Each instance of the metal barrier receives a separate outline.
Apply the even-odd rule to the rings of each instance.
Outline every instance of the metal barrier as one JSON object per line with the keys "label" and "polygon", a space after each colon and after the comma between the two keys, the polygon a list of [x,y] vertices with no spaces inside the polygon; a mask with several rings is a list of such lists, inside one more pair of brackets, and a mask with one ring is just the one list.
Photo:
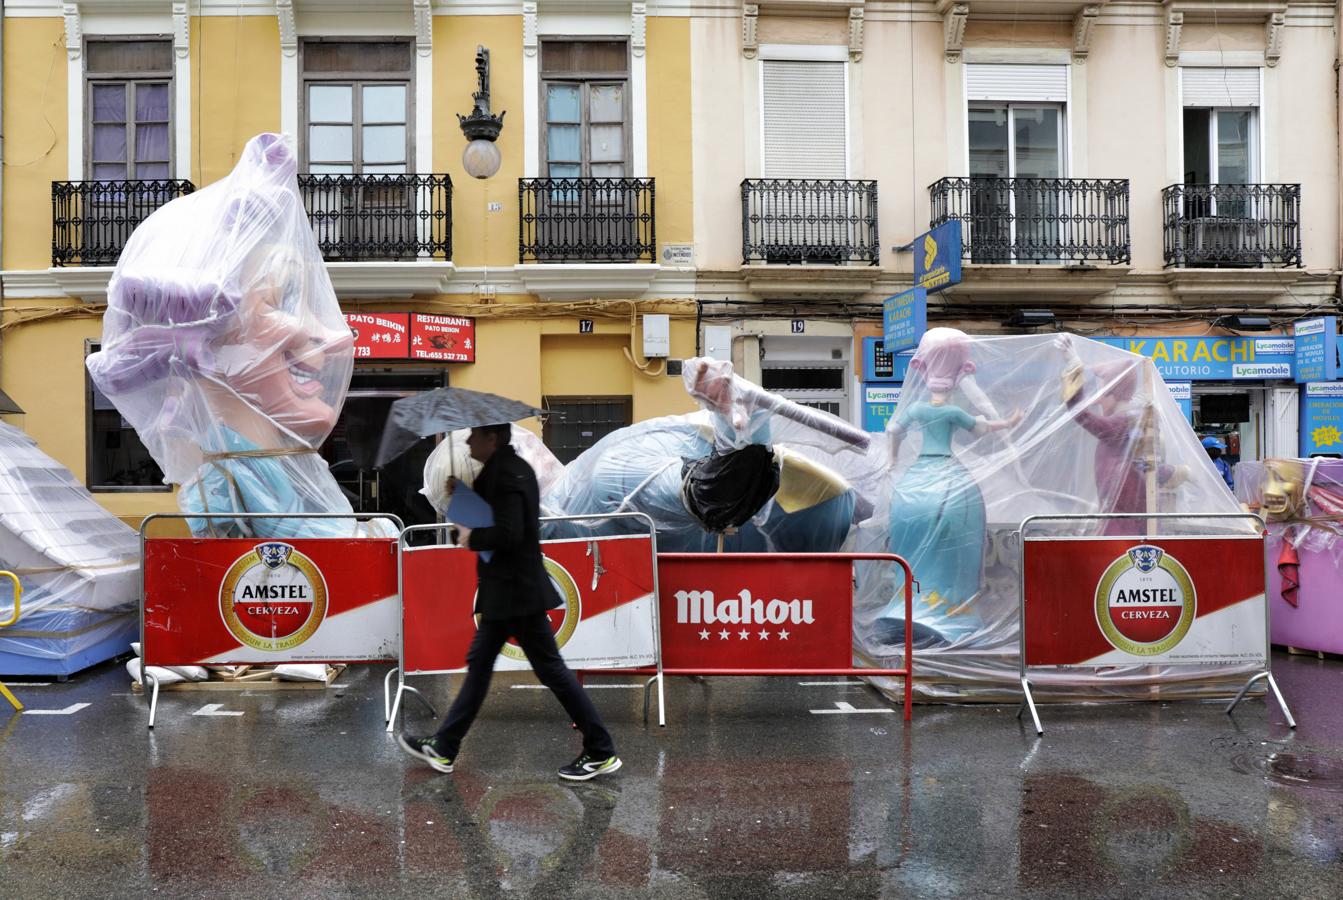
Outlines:
{"label": "metal barrier", "polygon": [[[1044,734],[1031,688],[1028,671],[1032,666],[1028,658],[1027,637],[1027,543],[1061,538],[1037,537],[1032,539],[1026,535],[1031,525],[1047,521],[1062,522],[1120,520],[1140,520],[1148,522],[1156,520],[1251,520],[1258,523],[1258,535],[1106,535],[1071,537],[1065,539],[1074,540],[1092,538],[1096,540],[1129,541],[1139,545],[1154,541],[1172,541],[1219,538],[1229,540],[1259,540],[1258,564],[1263,567],[1262,541],[1266,534],[1263,518],[1251,513],[1217,513],[1201,514],[1179,513],[1114,513],[1110,514],[1070,514],[1031,516],[1023,520],[1018,533],[1021,552],[1019,613],[1020,645],[1019,677],[1024,697],[1017,713],[1018,719],[1028,708],[1037,734]],[[1297,725],[1270,671],[1271,647],[1269,641],[1267,590],[1267,575],[1265,571],[1262,599],[1264,611],[1264,640],[1263,671],[1253,675],[1224,711],[1229,715],[1256,681],[1266,681],[1284,714],[1290,729]],[[1089,664],[1082,662],[1068,666],[1078,668],[1111,667],[1115,663]],[[1167,665],[1179,665],[1173,661]]]}
{"label": "metal barrier", "polygon": [[[657,607],[658,589],[657,540],[655,522],[644,513],[630,512],[599,515],[541,517],[540,523],[608,522],[622,520],[637,521],[647,526],[647,534],[594,535],[559,538],[542,541],[543,546],[574,542],[590,544],[589,553],[593,554],[594,577],[592,586],[595,591],[597,577],[602,571],[599,546],[601,542],[633,537],[649,539],[651,551],[651,570],[653,667],[640,672],[652,676],[644,688],[657,681],[660,716],[665,707],[661,679],[661,636]],[[432,706],[417,689],[406,683],[406,675],[429,674],[443,674],[461,671],[461,668],[418,668],[407,665],[406,626],[407,607],[405,585],[405,560],[407,554],[438,550],[459,549],[441,545],[417,548],[408,548],[407,536],[416,533],[440,532],[454,527],[454,522],[412,526],[402,530],[398,543],[398,589],[402,599],[402,617],[401,642],[398,666],[387,673],[384,682],[384,712],[387,732],[393,732],[403,695],[408,692],[424,703],[436,715]],[[581,670],[602,673],[624,673],[625,669],[590,668]],[[397,687],[394,697],[391,690],[391,679],[394,673],[397,677]]]}
{"label": "metal barrier", "polygon": [[[142,520],[139,531],[142,564],[141,571],[140,619],[141,681],[150,684],[148,728],[154,727],[161,684],[148,669],[152,666],[197,665],[199,660],[157,660],[151,657],[151,642],[147,640],[146,623],[148,602],[147,577],[149,559],[147,531],[152,522],[168,520],[288,520],[293,521],[338,519],[359,521],[388,520],[399,533],[403,527],[401,520],[394,515],[379,513],[310,513],[300,514],[278,513],[176,513],[172,514],[153,514]],[[244,541],[276,546],[277,551],[274,559],[260,559],[261,564],[272,568],[287,563],[290,558],[284,547],[294,550],[288,541],[337,541],[347,544],[352,541],[375,541],[392,543],[392,538],[369,538],[352,535],[348,538],[315,538],[295,537],[282,539],[249,537],[245,538],[197,538],[156,540],[188,540],[207,543]],[[282,641],[262,641],[261,652],[278,651],[293,648],[281,646]],[[312,636],[323,624],[318,621],[306,634],[298,643]],[[180,634],[186,628],[180,619],[174,621],[174,634]],[[346,658],[322,658],[321,662],[343,662]],[[325,597],[325,576],[316,570],[321,580]],[[277,664],[296,660],[276,659]],[[399,606],[399,588],[394,598]],[[303,659],[302,662],[318,662],[314,659]],[[395,552],[398,567],[400,554]],[[355,661],[372,661],[364,658]],[[268,643],[276,646],[263,646]]]}
{"label": "metal barrier", "polygon": [[[899,555],[884,553],[809,553],[791,554],[749,553],[699,554],[691,553],[666,553],[658,556],[659,567],[681,563],[729,564],[736,565],[754,562],[781,565],[815,562],[848,562],[850,575],[846,582],[848,603],[843,606],[848,615],[846,627],[835,631],[844,635],[843,652],[852,659],[852,563],[859,561],[883,561],[897,563],[904,573],[905,620],[904,667],[890,669],[843,666],[810,665],[753,667],[745,666],[712,666],[684,663],[676,658],[677,651],[663,646],[662,666],[657,671],[659,686],[663,676],[789,676],[806,675],[829,676],[835,675],[900,677],[904,679],[903,704],[905,722],[912,719],[913,649],[913,594],[918,587],[909,564]],[[604,670],[605,674],[650,674],[652,670],[644,667],[620,670]],[[659,694],[659,726],[665,726],[665,714]],[[659,619],[669,611],[659,596]],[[647,685],[645,691],[645,717],[648,709]],[[679,615],[681,598],[679,591],[676,595]],[[663,582],[667,581],[665,573],[660,573]],[[798,573],[795,568],[791,574],[795,579]]]}
{"label": "metal barrier", "polygon": [[[0,623],[0,628],[7,628],[17,623],[20,616],[20,608],[22,592],[22,586],[16,574],[5,570],[0,572],[0,577],[8,578],[12,582],[13,590],[13,607],[12,614],[8,620]],[[23,705],[8,689],[5,685],[0,684],[0,693],[13,707],[15,711],[20,712],[24,709]]]}

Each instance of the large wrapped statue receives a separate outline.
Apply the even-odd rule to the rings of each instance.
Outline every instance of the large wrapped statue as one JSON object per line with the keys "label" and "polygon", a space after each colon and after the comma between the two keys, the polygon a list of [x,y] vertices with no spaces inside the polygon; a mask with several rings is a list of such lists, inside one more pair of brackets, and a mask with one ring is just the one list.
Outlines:
{"label": "large wrapped statue", "polygon": [[[926,698],[999,700],[1017,694],[1020,592],[1018,528],[1031,515],[1125,513],[1139,518],[1050,523],[1058,533],[1108,535],[1254,532],[1252,520],[1144,520],[1144,513],[1237,513],[1239,505],[1213,467],[1187,421],[1148,359],[1095,342],[1061,336],[974,337],[949,328],[929,329],[916,352],[888,436],[893,453],[886,486],[872,495],[877,511],[854,531],[848,549],[897,552],[911,564],[921,589],[913,600],[917,690]],[[855,603],[855,650],[860,659],[874,664],[899,665],[903,652],[904,590],[892,570],[861,566]],[[1131,665],[1093,676],[1096,684],[1114,686],[1117,693],[1151,679],[1149,667]],[[1201,686],[1210,678],[1242,679],[1250,670],[1227,667],[1184,675],[1184,681]]]}
{"label": "large wrapped statue", "polygon": [[[566,467],[562,478],[542,498],[549,514],[584,515],[636,511],[648,514],[657,524],[660,551],[795,552],[839,550],[854,523],[871,509],[858,490],[864,476],[875,486],[875,467],[868,461],[867,436],[836,417],[792,403],[734,376],[730,363],[704,359],[685,360],[683,374],[688,392],[704,407],[700,413],[651,419],[610,433]],[[575,533],[581,526],[551,529],[555,535]]]}
{"label": "large wrapped statue", "polygon": [[[31,438],[14,427],[0,423],[0,568],[15,573],[23,586],[19,617],[12,627],[0,630],[0,675],[67,675],[125,652],[138,629],[136,607],[141,582],[137,533],[101,506],[70,471],[40,450]],[[0,623],[12,618],[11,582],[0,579]]]}
{"label": "large wrapped statue", "polygon": [[[264,133],[248,142],[235,169],[225,179],[157,209],[130,237],[110,281],[102,349],[87,359],[92,380],[133,426],[170,483],[178,484],[180,509],[193,514],[262,513],[351,513],[351,508],[318,452],[343,404],[353,368],[352,341],[298,192],[295,154],[282,137]],[[253,519],[241,514],[237,518],[187,520],[193,534],[274,538],[352,536],[361,532],[355,519]]]}
{"label": "large wrapped statue", "polygon": [[1262,462],[1241,462],[1235,469],[1236,493],[1248,507],[1267,520],[1268,591],[1271,641],[1276,644],[1335,653],[1343,652],[1343,460],[1322,458],[1304,459],[1271,458]]}

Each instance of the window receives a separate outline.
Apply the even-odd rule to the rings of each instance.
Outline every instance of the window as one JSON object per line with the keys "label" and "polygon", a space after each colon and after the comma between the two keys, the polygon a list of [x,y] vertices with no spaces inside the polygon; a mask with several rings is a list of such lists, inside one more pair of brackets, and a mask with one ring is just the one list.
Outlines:
{"label": "window", "polygon": [[763,60],[762,68],[763,177],[790,179],[845,179],[848,175],[847,123],[847,97],[845,63],[834,61]]}
{"label": "window", "polygon": [[172,44],[165,40],[99,40],[88,42],[86,50],[87,174],[92,180],[161,180],[171,177],[172,163],[171,117],[172,105]]}
{"label": "window", "polygon": [[1187,68],[1182,71],[1184,167],[1186,184],[1252,184],[1258,180],[1257,138],[1257,109],[1259,105],[1259,69]]}
{"label": "window", "polygon": [[599,177],[623,178],[629,174],[628,81],[629,67],[627,45],[624,40],[593,40],[589,41],[544,41],[541,50],[542,95],[544,123],[541,139],[546,178]]}
{"label": "window", "polygon": [[828,364],[789,363],[763,366],[761,372],[761,386],[765,389],[805,406],[825,411],[841,418],[848,419],[847,400],[847,370],[844,362]]}
{"label": "window", "polygon": [[628,396],[602,397],[566,397],[548,396],[543,399],[543,407],[558,414],[547,418],[543,426],[543,441],[563,464],[567,464],[608,434],[632,423],[632,398]]}
{"label": "window", "polygon": [[304,41],[303,52],[305,160],[309,174],[406,174],[410,158],[412,53],[409,42]]}
{"label": "window", "polygon": [[[91,491],[126,491],[171,490],[163,481],[163,473],[141,441],[137,433],[93,383],[85,371],[88,430],[86,483]],[[98,350],[100,343],[86,341],[86,356]]]}

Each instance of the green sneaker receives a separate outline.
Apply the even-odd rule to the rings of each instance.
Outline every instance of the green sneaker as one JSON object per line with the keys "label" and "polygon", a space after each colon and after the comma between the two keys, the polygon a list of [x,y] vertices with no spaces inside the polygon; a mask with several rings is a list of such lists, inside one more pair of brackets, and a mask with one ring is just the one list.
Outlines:
{"label": "green sneaker", "polygon": [[397,740],[399,745],[406,753],[423,761],[437,771],[444,773],[453,773],[455,757],[447,756],[440,750],[433,737],[416,737],[399,734]]}
{"label": "green sneaker", "polygon": [[598,776],[612,773],[621,768],[622,762],[618,756],[612,756],[605,758],[594,757],[584,753],[571,763],[559,769],[558,774],[563,779],[571,781],[586,781]]}

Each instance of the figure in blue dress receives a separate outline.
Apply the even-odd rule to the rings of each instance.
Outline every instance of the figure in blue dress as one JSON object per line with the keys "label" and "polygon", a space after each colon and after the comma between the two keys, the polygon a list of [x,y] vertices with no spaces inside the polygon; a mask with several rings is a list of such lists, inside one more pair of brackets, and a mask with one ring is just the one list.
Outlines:
{"label": "figure in blue dress", "polygon": [[[986,523],[984,500],[974,477],[958,460],[952,447],[960,431],[977,435],[1015,427],[1024,416],[1019,409],[1005,419],[976,416],[952,401],[957,386],[981,408],[993,407],[967,377],[975,371],[968,335],[951,328],[933,328],[924,335],[909,368],[923,379],[929,393],[926,397],[912,384],[887,428],[893,464],[904,436],[917,431],[922,441],[916,460],[897,477],[890,504],[888,548],[909,562],[920,587],[914,603],[915,647],[939,646],[976,630],[981,623],[973,605],[980,590]],[[899,592],[877,618],[875,634],[879,641],[895,644],[904,640],[904,594]]]}

